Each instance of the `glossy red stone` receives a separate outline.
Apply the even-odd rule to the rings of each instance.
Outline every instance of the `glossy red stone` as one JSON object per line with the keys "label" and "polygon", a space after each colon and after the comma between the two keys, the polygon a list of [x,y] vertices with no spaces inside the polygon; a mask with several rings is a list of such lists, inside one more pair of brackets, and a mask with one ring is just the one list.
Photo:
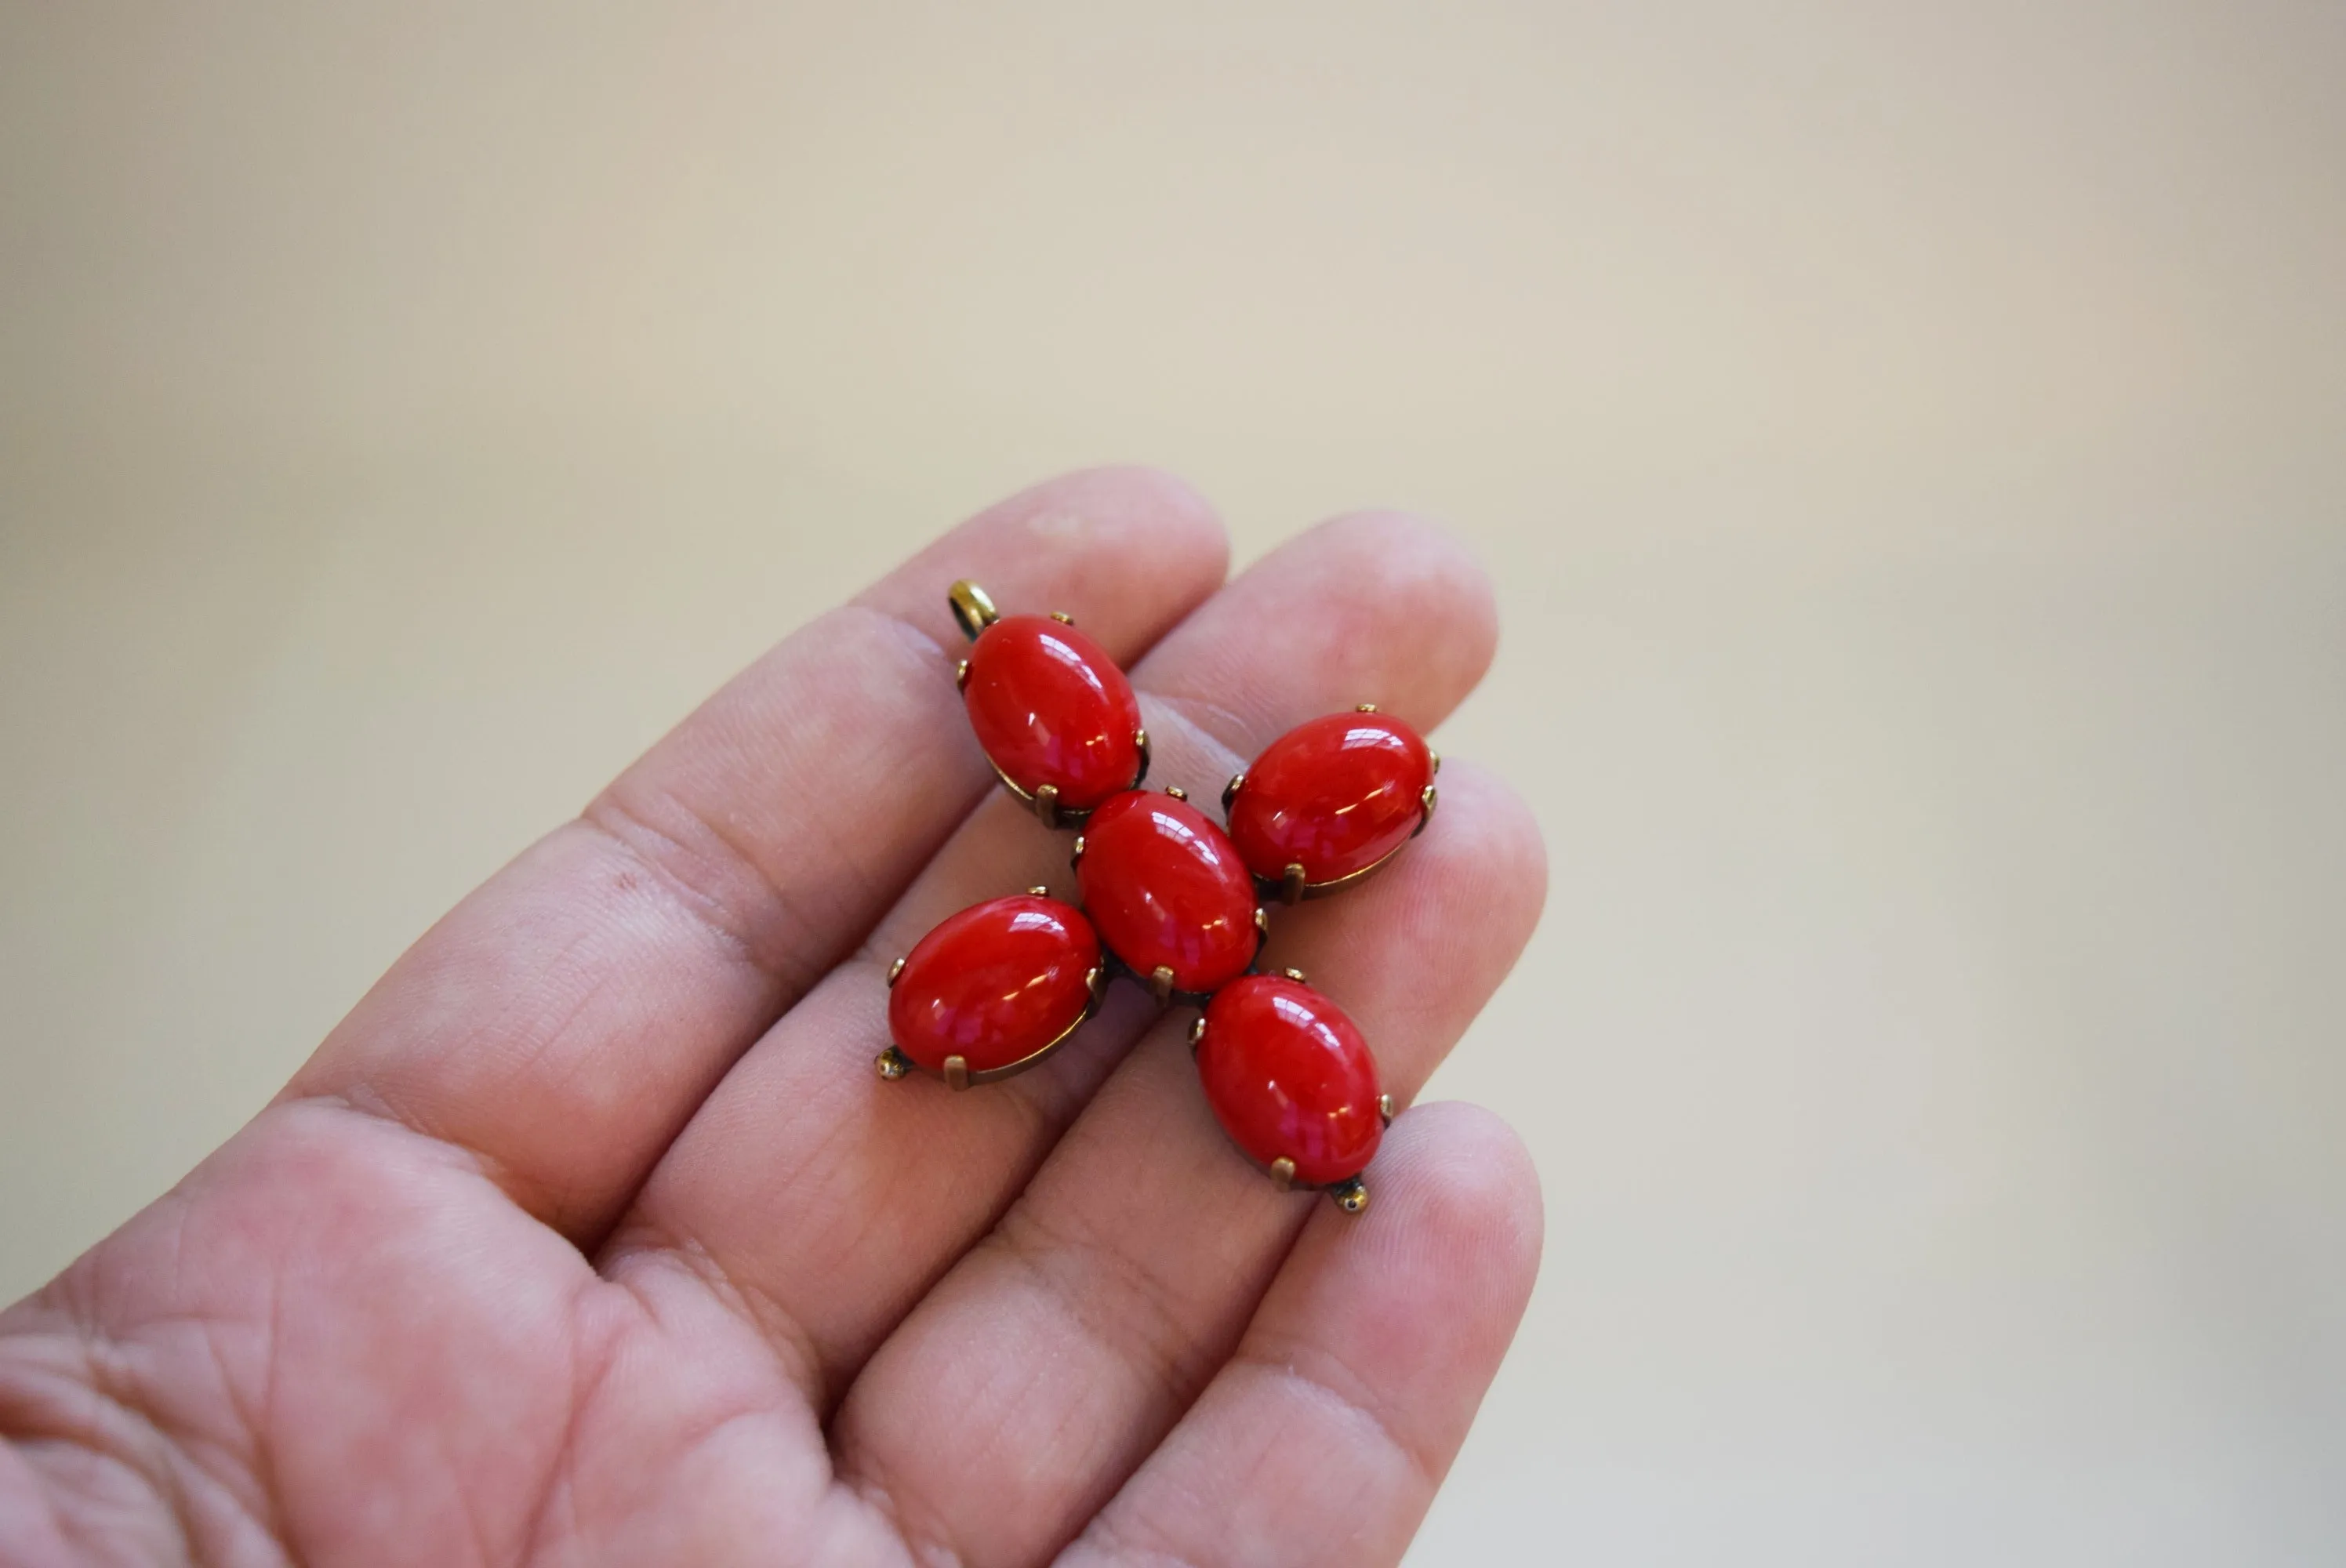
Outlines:
{"label": "glossy red stone", "polygon": [[961,1055],[973,1074],[992,1072],[1022,1061],[1060,1038],[1081,1018],[1091,1000],[1086,975],[1101,962],[1097,935],[1080,910],[1051,898],[1024,895],[993,900],[959,911],[935,927],[907,954],[889,995],[888,1020],[892,1043],[903,1054],[931,1072],[943,1072],[948,1056]]}
{"label": "glossy red stone", "polygon": [[1302,866],[1306,884],[1326,883],[1367,870],[1407,840],[1424,819],[1421,796],[1433,776],[1433,754],[1422,737],[1409,726],[1378,713],[1326,715],[1290,730],[1271,744],[1247,770],[1229,809],[1229,833],[1250,870],[1268,881],[1280,881],[1290,863]]}
{"label": "glossy red stone", "polygon": [[1217,993],[1206,1010],[1196,1061],[1204,1092],[1219,1122],[1240,1148],[1267,1168],[1281,1157],[1293,1161],[1295,1182],[1318,1187],[1343,1181],[1362,1172],[1377,1152],[1382,1131],[1377,1067],[1356,1024],[1329,999],[1302,983],[1280,975],[1254,975],[1239,980]]}
{"label": "glossy red stone", "polygon": [[1209,992],[1244,972],[1259,945],[1254,890],[1245,867],[1225,833],[1198,809],[1167,793],[1131,791],[1113,798],[1096,809],[1085,830],[1078,873],[1085,906],[1107,946],[1143,978],[1162,965],[1172,970],[1174,989],[1192,993]]}
{"label": "glossy red stone", "polygon": [[1062,809],[1083,811],[1133,786],[1140,775],[1139,708],[1131,687],[1105,649],[1072,626],[1045,616],[1017,616],[999,619],[984,630],[972,647],[963,692],[966,712],[980,745],[1005,778],[1030,796],[1045,785],[1056,787]]}

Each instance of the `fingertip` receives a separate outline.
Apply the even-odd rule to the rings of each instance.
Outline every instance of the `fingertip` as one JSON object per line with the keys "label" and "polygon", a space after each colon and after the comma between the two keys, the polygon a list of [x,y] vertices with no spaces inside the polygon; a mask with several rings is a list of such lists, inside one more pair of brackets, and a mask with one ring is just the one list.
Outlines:
{"label": "fingertip", "polygon": [[1471,759],[1446,760],[1438,780],[1439,799],[1433,822],[1418,841],[1417,850],[1431,861],[1457,867],[1458,875],[1422,879],[1435,897],[1462,901],[1463,907],[1443,911],[1445,928],[1472,932],[1484,946],[1504,951],[1510,968],[1536,929],[1548,888],[1548,860],[1543,832],[1527,800],[1504,779]]}
{"label": "fingertip", "polygon": [[1454,538],[1424,519],[1401,511],[1348,513],[1305,531],[1249,566],[1165,643],[1142,672],[1145,688],[1183,705],[1240,757],[1303,718],[1367,702],[1422,728],[1432,728],[1468,694],[1487,668],[1495,647],[1495,606],[1488,575]]}
{"label": "fingertip", "polygon": [[982,513],[982,520],[998,516],[1036,550],[1074,551],[1081,565],[1073,590],[1081,596],[1103,585],[1118,591],[1136,579],[1194,600],[1219,586],[1228,571],[1229,535],[1219,511],[1198,489],[1170,471],[1142,464],[1111,464],[1073,471],[1020,492]]}
{"label": "fingertip", "polygon": [[902,617],[950,647],[963,640],[946,603],[945,588],[958,577],[979,581],[1005,614],[1065,611],[1125,663],[1136,657],[1219,585],[1228,569],[1229,538],[1218,512],[1197,488],[1166,471],[1134,463],[1075,470],[1029,487],[989,506],[931,544],[857,598],[857,602]]}
{"label": "fingertip", "polygon": [[1194,543],[1209,547],[1226,562],[1229,540],[1218,509],[1200,489],[1172,471],[1151,464],[1127,463],[1096,465],[1069,472],[1027,490],[1012,501],[1038,495],[1078,505],[1089,504],[1104,514],[1134,512],[1150,525],[1186,530],[1194,535]]}
{"label": "fingertip", "polygon": [[1394,1122],[1370,1175],[1379,1180],[1378,1200],[1402,1214],[1400,1227],[1436,1255],[1439,1275],[1461,1281],[1477,1278],[1511,1331],[1536,1277],[1544,1239],[1544,1200],[1535,1166],[1522,1138],[1503,1116],[1469,1102],[1433,1102],[1412,1107]]}
{"label": "fingertip", "polygon": [[1385,1429],[1431,1478],[1444,1471],[1522,1319],[1539,1267],[1543,1213],[1536,1174],[1522,1141],[1501,1117],[1471,1104],[1443,1103],[1415,1106],[1396,1118],[1364,1176],[1372,1197],[1367,1213],[1354,1217],[1323,1206],[1315,1214],[1249,1333],[1251,1359],[1292,1366],[1380,1411]]}
{"label": "fingertip", "polygon": [[1279,553],[1309,554],[1323,575],[1322,592],[1349,615],[1351,635],[1373,636],[1400,618],[1413,618],[1442,629],[1427,647],[1444,697],[1435,708],[1413,692],[1398,694],[1399,717],[1430,723],[1471,690],[1487,670],[1496,652],[1497,598],[1488,572],[1457,536],[1424,514],[1380,507],[1338,514],[1290,542]]}

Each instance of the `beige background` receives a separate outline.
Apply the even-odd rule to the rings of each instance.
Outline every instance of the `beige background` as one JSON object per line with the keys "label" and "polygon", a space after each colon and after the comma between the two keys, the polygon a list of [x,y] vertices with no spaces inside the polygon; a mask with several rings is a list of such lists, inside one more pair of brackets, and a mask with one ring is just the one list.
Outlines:
{"label": "beige background", "polygon": [[39,1281],[236,1127],[407,940],[756,650],[964,511],[1060,467],[1137,456],[1184,471],[1227,507],[1243,559],[1329,510],[1394,502],[1450,519],[1494,570],[1506,621],[1499,667],[1441,744],[1503,766],[1533,798],[1551,843],[1556,889],[1534,949],[1436,1089],[1500,1104],[1530,1138],[1549,1193],[1548,1259],[1529,1321],[1414,1559],[1438,1563],[2304,1563],[2346,1560],[2346,11],[2336,5],[620,7],[8,5],[0,40],[0,1293]]}

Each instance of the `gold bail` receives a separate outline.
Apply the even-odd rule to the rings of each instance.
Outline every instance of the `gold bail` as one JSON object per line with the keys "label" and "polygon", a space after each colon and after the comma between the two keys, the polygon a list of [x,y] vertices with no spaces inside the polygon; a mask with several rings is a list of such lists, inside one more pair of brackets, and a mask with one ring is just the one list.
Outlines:
{"label": "gold bail", "polygon": [[955,581],[949,590],[949,601],[957,622],[968,638],[974,641],[987,626],[999,619],[999,612],[985,591],[973,581],[964,579]]}

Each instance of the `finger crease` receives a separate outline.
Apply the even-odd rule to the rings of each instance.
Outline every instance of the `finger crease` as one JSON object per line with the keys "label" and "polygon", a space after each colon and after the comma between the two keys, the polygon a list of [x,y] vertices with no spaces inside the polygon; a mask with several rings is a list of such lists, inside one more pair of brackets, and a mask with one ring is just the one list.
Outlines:
{"label": "finger crease", "polygon": [[471,1144],[430,1126],[425,1119],[403,1108],[366,1081],[356,1081],[340,1092],[305,1094],[276,1101],[264,1114],[294,1114],[307,1106],[353,1116],[420,1140],[462,1160],[475,1174],[516,1207],[576,1245],[576,1239],[559,1224],[564,1206],[559,1194],[546,1185],[523,1176],[514,1166]]}
{"label": "finger crease", "polygon": [[[790,956],[800,933],[808,929],[784,889],[719,827],[670,793],[658,796],[709,841],[697,846],[655,824],[646,812],[607,791],[586,808],[577,824],[620,850],[636,866],[650,873],[687,915],[770,982],[782,996],[797,995],[812,978],[812,967]],[[715,889],[728,880],[745,880],[771,911],[762,919],[748,915]]]}
{"label": "finger crease", "polygon": [[1216,1359],[1189,1329],[1188,1319],[1171,1300],[1175,1288],[1127,1253],[1058,1228],[1027,1207],[1015,1208],[994,1233],[994,1246],[1041,1286],[1088,1338],[1122,1361],[1143,1373],[1172,1411],[1185,1408],[1207,1379]]}
{"label": "finger crease", "polygon": [[650,1237],[632,1240],[603,1262],[604,1277],[625,1287],[624,1268],[636,1259],[678,1268],[768,1343],[789,1380],[801,1390],[811,1410],[823,1410],[827,1379],[824,1360],[816,1343],[796,1317],[765,1289],[739,1279],[698,1240],[688,1238],[681,1241]]}
{"label": "finger crease", "polygon": [[[1331,1410],[1340,1420],[1364,1429],[1397,1454],[1430,1492],[1439,1486],[1442,1473],[1424,1453],[1405,1440],[1378,1402],[1365,1392],[1368,1385],[1331,1350],[1321,1348],[1320,1356],[1341,1371],[1341,1380],[1332,1380],[1305,1370],[1297,1359],[1242,1347],[1230,1361],[1230,1368],[1250,1371],[1290,1388],[1307,1400]],[[1349,1392],[1336,1385],[1338,1380],[1351,1383],[1356,1391]]]}

